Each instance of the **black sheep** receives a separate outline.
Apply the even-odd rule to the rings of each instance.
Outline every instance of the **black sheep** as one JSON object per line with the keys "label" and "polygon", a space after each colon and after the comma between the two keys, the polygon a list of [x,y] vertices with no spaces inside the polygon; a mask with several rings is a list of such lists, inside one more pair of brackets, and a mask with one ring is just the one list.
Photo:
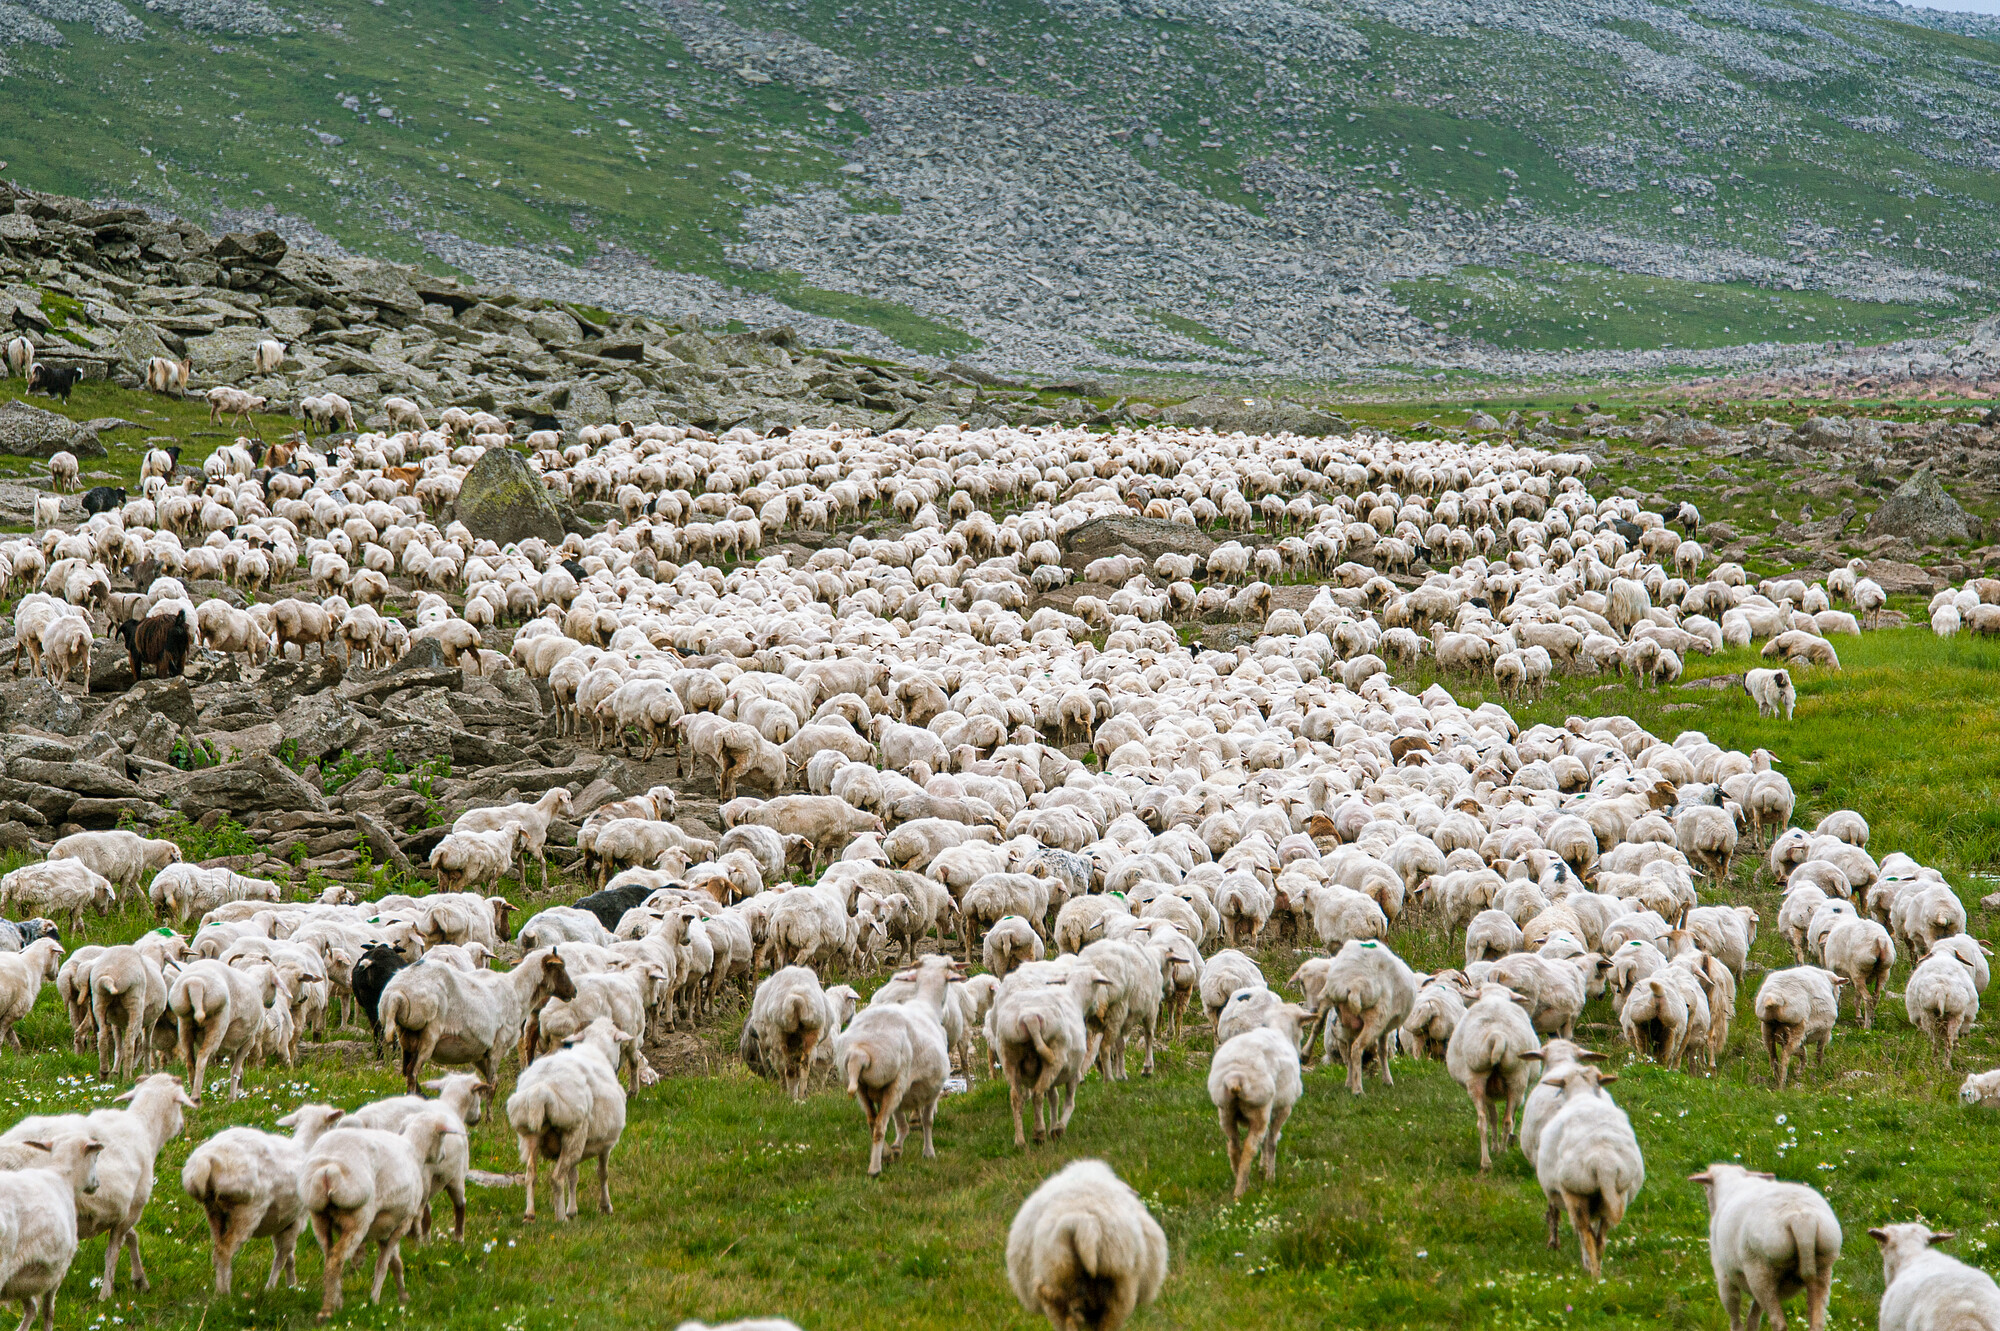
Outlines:
{"label": "black sheep", "polygon": [[37,362],[31,368],[29,378],[29,391],[34,392],[44,392],[67,403],[73,390],[83,380],[84,372],[81,367],[61,367]]}
{"label": "black sheep", "polygon": [[135,684],[141,677],[145,666],[152,665],[161,678],[183,674],[187,655],[192,645],[191,637],[184,614],[175,613],[149,615],[145,620],[128,619],[116,629],[126,645]]}
{"label": "black sheep", "polygon": [[615,932],[626,911],[641,905],[652,895],[653,888],[635,885],[601,890],[576,901],[575,908],[591,911],[607,929]]}
{"label": "black sheep", "polygon": [[411,964],[393,947],[380,943],[370,943],[354,967],[350,980],[350,989],[378,1043],[384,1038],[378,1011],[380,998],[390,979],[397,972]]}
{"label": "black sheep", "polygon": [[60,941],[59,929],[55,922],[44,918],[33,918],[19,921],[0,920],[0,952],[16,952],[44,937],[54,938]]}
{"label": "black sheep", "polygon": [[122,507],[127,501],[127,492],[125,488],[100,486],[86,492],[82,501],[82,506],[86,514],[94,515]]}

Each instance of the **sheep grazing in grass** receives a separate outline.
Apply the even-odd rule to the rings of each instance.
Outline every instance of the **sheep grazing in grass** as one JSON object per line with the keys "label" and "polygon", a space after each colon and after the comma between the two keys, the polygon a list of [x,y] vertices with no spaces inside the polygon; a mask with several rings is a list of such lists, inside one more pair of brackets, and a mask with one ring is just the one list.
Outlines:
{"label": "sheep grazing in grass", "polygon": [[1261,1156],[1266,1180],[1275,1180],[1281,1131],[1302,1091],[1298,1010],[1281,1004],[1273,1013],[1274,1026],[1260,1026],[1229,1037],[1216,1051],[1210,1063],[1207,1087],[1225,1137],[1234,1178],[1233,1199],[1240,1200],[1247,1188],[1252,1167]]}
{"label": "sheep grazing in grass", "polygon": [[1934,1053],[1940,1056],[1946,1068],[1951,1068],[1958,1040],[1973,1023],[1979,1012],[1979,994],[1974,982],[1972,964],[1957,951],[1940,947],[1927,954],[1910,974],[1904,988],[1907,1019],[1928,1036]]}
{"label": "sheep grazing in grass", "polygon": [[[950,1067],[949,1050],[943,1025],[947,983],[964,975],[950,958],[934,954],[923,959],[917,968],[898,977],[915,981],[916,992],[908,1002],[871,1006],[858,1013],[836,1039],[834,1063],[838,1075],[867,1116],[871,1143],[869,1177],[881,1174],[885,1149],[898,1157],[906,1131],[921,1129],[925,1159],[933,1158],[932,1121]],[[886,1138],[893,1127],[893,1142]]]}
{"label": "sheep grazing in grass", "polygon": [[1689,1178],[1702,1187],[1710,1214],[1709,1252],[1719,1294],[1733,1331],[1744,1331],[1742,1302],[1746,1293],[1752,1299],[1751,1324],[1760,1311],[1775,1330],[1784,1326],[1783,1302],[1803,1291],[1806,1295],[1810,1331],[1824,1331],[1834,1267],[1841,1252],[1843,1234],[1832,1209],[1821,1195],[1805,1185],[1777,1181],[1774,1176],[1730,1163],[1715,1163]]}
{"label": "sheep grazing in grass", "polygon": [[1135,1192],[1100,1160],[1076,1161],[1044,1182],[1025,1201],[1010,1226],[1006,1248],[1006,1267],[1010,1286],[1024,1310],[1045,1315],[1054,1331],[1114,1331],[1156,1298],[1167,1274],[1168,1248],[1164,1232]]}
{"label": "sheep grazing in grass", "polygon": [[79,1239],[77,1197],[91,1195],[98,1189],[97,1161],[105,1145],[85,1135],[66,1134],[51,1141],[31,1141],[0,1149],[0,1237],[4,1237],[6,1264],[0,1284],[0,1297],[19,1301],[25,1311],[19,1331],[31,1331],[39,1315],[43,1331],[53,1331],[55,1298],[75,1257]]}

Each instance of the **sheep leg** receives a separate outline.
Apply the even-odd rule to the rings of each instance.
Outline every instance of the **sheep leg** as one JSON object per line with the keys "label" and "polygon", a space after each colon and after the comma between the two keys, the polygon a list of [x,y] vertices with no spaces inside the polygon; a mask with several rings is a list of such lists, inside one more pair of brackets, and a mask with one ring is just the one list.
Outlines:
{"label": "sheep leg", "polygon": [[539,1134],[518,1134],[518,1146],[524,1169],[526,1196],[524,1221],[532,1222],[536,1219],[535,1200],[535,1191],[538,1168],[539,1144]]}
{"label": "sheep leg", "polygon": [[[613,1214],[608,1175],[608,1151],[599,1153],[597,1157],[600,1210],[602,1214]],[[460,1217],[462,1223],[463,1205],[462,1200],[458,1203],[460,1207]],[[462,1199],[462,1190],[459,1195]]]}
{"label": "sheep leg", "polygon": [[265,1288],[267,1292],[276,1289],[282,1272],[287,1288],[297,1284],[295,1257],[297,1241],[302,1227],[298,1222],[290,1227],[273,1236],[274,1249],[272,1266]]}
{"label": "sheep leg", "polygon": [[1277,1169],[1277,1153],[1283,1125],[1288,1120],[1290,1107],[1279,1106],[1274,1109],[1265,1137],[1264,1150],[1264,1167],[1266,1181],[1275,1181]]}
{"label": "sheep leg", "polygon": [[[350,1229],[338,1227],[331,1217],[314,1215],[313,1227],[325,1253],[323,1302],[317,1320],[326,1321],[343,1305],[342,1278],[347,1264],[365,1239],[365,1225]],[[358,1217],[349,1217],[350,1222]]]}
{"label": "sheep leg", "polygon": [[[1014,1129],[1015,1146],[1023,1150],[1027,1145],[1024,1132],[1022,1108],[1023,1089],[1017,1077],[1009,1074],[1009,1097]],[[1038,1125],[1038,1139],[1040,1134]]]}
{"label": "sheep leg", "polygon": [[1547,1247],[1552,1250],[1559,1248],[1559,1224],[1563,1211],[1558,1194],[1551,1191],[1547,1196],[1547,1203],[1545,1209],[1545,1219],[1547,1231]]}
{"label": "sheep leg", "polygon": [[407,1302],[407,1293],[404,1287],[403,1268],[400,1253],[400,1230],[397,1234],[381,1241],[378,1246],[378,1254],[370,1289],[370,1304],[379,1303],[382,1288],[389,1269],[393,1266],[396,1271],[399,1301]]}
{"label": "sheep leg", "polygon": [[1601,1261],[1593,1241],[1593,1231],[1588,1212],[1588,1199],[1580,1195],[1564,1191],[1562,1196],[1572,1227],[1578,1235],[1581,1260],[1585,1269],[1594,1279],[1601,1278]]}
{"label": "sheep leg", "polygon": [[1490,1172],[1492,1165],[1490,1150],[1491,1123],[1492,1115],[1483,1079],[1475,1079],[1469,1090],[1475,1109],[1478,1126],[1481,1162],[1480,1167],[1482,1172]]}

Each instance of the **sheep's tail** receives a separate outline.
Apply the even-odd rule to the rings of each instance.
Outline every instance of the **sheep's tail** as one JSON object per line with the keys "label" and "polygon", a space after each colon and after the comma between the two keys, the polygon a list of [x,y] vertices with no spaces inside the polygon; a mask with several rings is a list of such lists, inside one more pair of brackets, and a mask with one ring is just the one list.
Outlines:
{"label": "sheep's tail", "polygon": [[308,1213],[317,1213],[333,1208],[348,1210],[358,1209],[367,1203],[371,1189],[365,1181],[337,1160],[323,1159],[312,1164],[305,1172],[301,1182],[301,1195]]}
{"label": "sheep's tail", "polygon": [[872,1058],[865,1049],[857,1048],[849,1052],[847,1063],[847,1091],[849,1095],[859,1095],[860,1076],[872,1065]]}
{"label": "sheep's tail", "polygon": [[1031,1014],[1024,1024],[1026,1030],[1039,1058],[1047,1065],[1057,1062],[1055,1052],[1047,1042],[1043,1028],[1043,1023],[1039,1014]]}
{"label": "sheep's tail", "polygon": [[404,995],[398,991],[391,990],[380,995],[378,999],[378,1020],[385,1037],[390,1031],[401,1031],[400,1018],[404,1011],[406,1000]]}
{"label": "sheep's tail", "polygon": [[1790,1220],[1790,1228],[1795,1247],[1797,1272],[1800,1281],[1808,1286],[1812,1285],[1816,1276],[1817,1261],[1818,1225],[1816,1218],[1806,1215],[1797,1215]]}
{"label": "sheep's tail", "polygon": [[1075,1254],[1078,1263],[1088,1275],[1094,1278],[1098,1276],[1101,1263],[1102,1233],[1100,1223],[1095,1215],[1084,1213],[1067,1217],[1059,1223],[1062,1234]]}
{"label": "sheep's tail", "polygon": [[194,976],[189,979],[187,991],[192,1019],[198,1023],[205,1021],[207,1016],[205,984],[200,976]]}
{"label": "sheep's tail", "polygon": [[212,1155],[198,1152],[188,1161],[183,1170],[182,1179],[184,1189],[191,1197],[205,1204],[213,1200],[216,1195],[213,1174],[214,1159]]}

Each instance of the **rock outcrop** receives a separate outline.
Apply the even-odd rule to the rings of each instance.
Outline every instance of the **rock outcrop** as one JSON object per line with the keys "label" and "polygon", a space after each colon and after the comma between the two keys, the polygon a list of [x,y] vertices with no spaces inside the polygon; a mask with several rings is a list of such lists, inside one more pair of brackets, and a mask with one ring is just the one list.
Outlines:
{"label": "rock outcrop", "polygon": [[1945,490],[1929,467],[1920,470],[1896,490],[1870,517],[1866,530],[1866,537],[1902,536],[1922,546],[1953,541],[1977,541],[1981,528],[1980,519],[1966,512]]}

